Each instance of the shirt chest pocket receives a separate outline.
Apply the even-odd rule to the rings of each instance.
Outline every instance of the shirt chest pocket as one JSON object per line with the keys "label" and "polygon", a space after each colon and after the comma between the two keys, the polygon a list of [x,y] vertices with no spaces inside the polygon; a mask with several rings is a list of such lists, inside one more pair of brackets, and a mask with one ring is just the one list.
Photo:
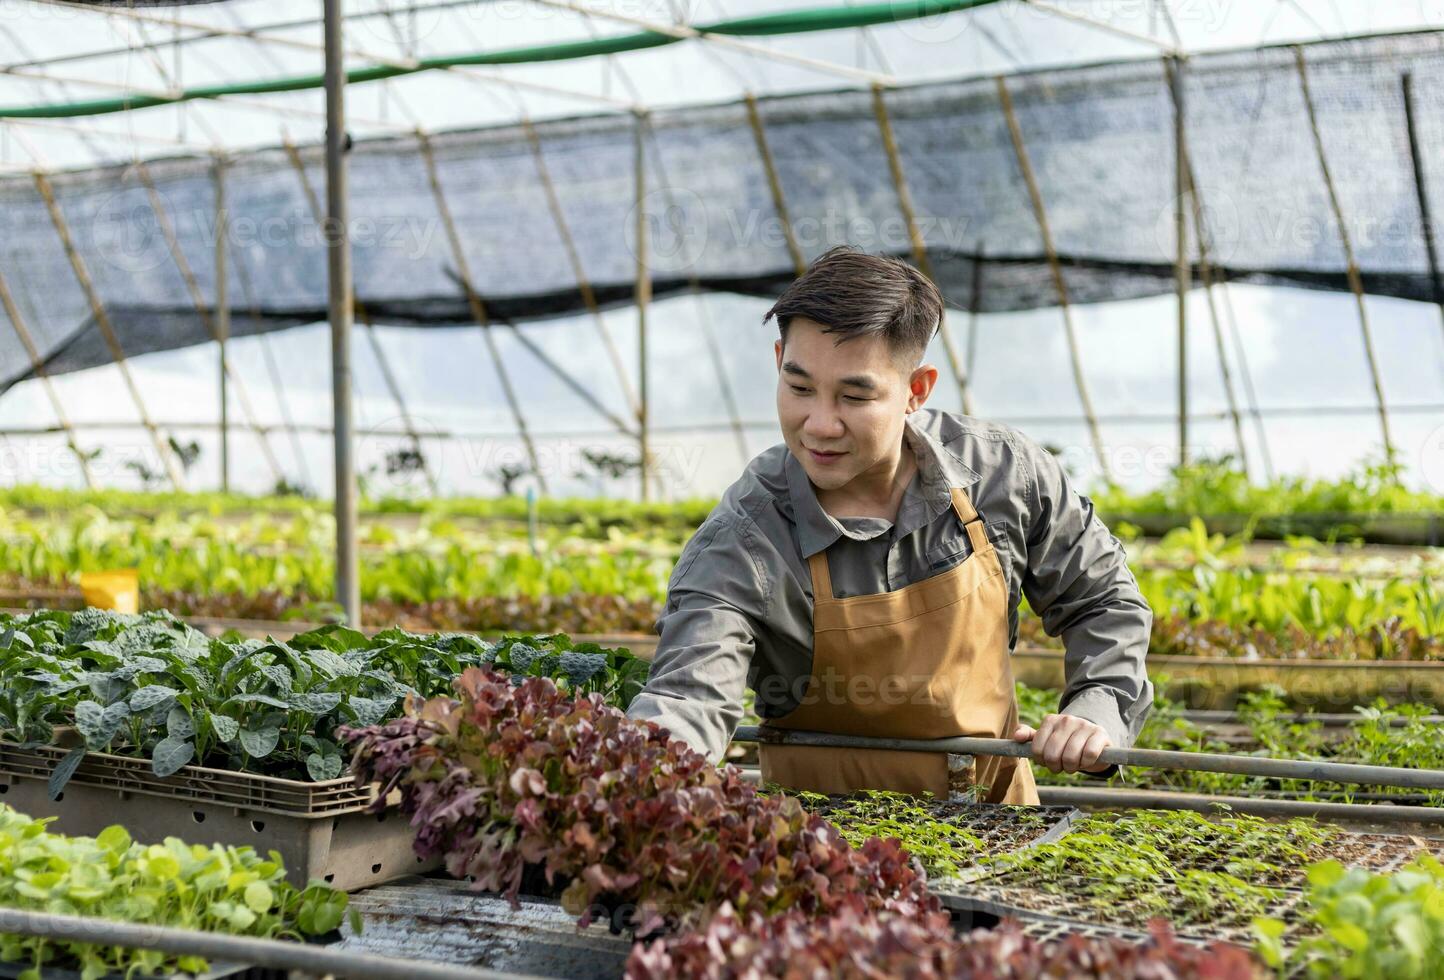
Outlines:
{"label": "shirt chest pocket", "polygon": [[[942,573],[971,557],[972,549],[968,535],[958,523],[954,522],[947,526],[939,538],[926,553],[930,576]],[[1009,546],[1006,536],[989,528],[989,535],[1005,574],[1009,572]]]}

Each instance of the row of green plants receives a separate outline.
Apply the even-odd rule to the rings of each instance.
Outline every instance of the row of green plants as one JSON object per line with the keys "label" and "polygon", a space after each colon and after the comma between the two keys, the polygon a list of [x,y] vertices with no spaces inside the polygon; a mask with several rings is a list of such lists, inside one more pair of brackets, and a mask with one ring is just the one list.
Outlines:
{"label": "row of green plants", "polygon": [[1224,456],[1175,467],[1166,481],[1151,491],[1136,493],[1116,486],[1099,488],[1091,495],[1098,509],[1108,515],[1218,515],[1261,516],[1288,515],[1364,516],[1396,514],[1436,514],[1444,510],[1444,495],[1412,490],[1405,483],[1406,467],[1397,459],[1367,458],[1338,478],[1281,477],[1265,482],[1251,482],[1232,457]]}
{"label": "row of green plants", "polygon": [[[420,515],[488,521],[524,522],[532,518],[546,524],[574,525],[586,529],[653,527],[660,530],[689,531],[701,523],[717,501],[709,499],[645,503],[613,499],[540,497],[532,502],[522,495],[493,497],[448,497],[426,498],[373,496],[360,498],[359,507],[363,515]],[[211,516],[261,514],[329,514],[331,503],[296,494],[260,496],[206,491],[198,492],[134,491],[114,489],[80,490],[27,485],[0,488],[0,509],[54,514],[91,506],[107,513],[151,516],[168,512],[197,513]]]}
{"label": "row of green plants", "polygon": [[[1195,558],[1177,568],[1139,567],[1138,584],[1156,614],[1152,649],[1159,654],[1421,660],[1444,658],[1444,586],[1428,574],[1355,577],[1231,567],[1225,562]],[[614,531],[605,542],[557,533],[536,550],[523,538],[492,535],[440,522],[398,532],[375,524],[376,545],[362,553],[362,593],[378,623],[434,616],[433,628],[552,628],[550,624],[496,621],[506,600],[565,599],[560,605],[588,611],[604,598],[625,613],[613,621],[587,614],[588,625],[558,624],[574,631],[648,629],[660,608],[676,551],[666,541]],[[327,617],[336,611],[317,598],[329,594],[333,577],[332,540],[326,519],[291,528],[231,525],[194,518],[146,525],[93,513],[51,526],[21,519],[0,535],[0,566],[19,588],[64,585],[80,572],[136,566],[148,605],[186,612],[281,618]],[[1035,617],[1024,615],[1020,628],[1026,640],[1056,646]]]}
{"label": "row of green plants", "polygon": [[[112,825],[93,838],[55,834],[46,827],[54,818],[34,819],[0,803],[0,907],[45,913],[116,919],[139,924],[222,933],[255,938],[301,940],[333,933],[348,915],[347,895],[317,881],[300,890],[287,881],[283,864],[275,851],[262,858],[250,847],[188,844],[173,836],[152,845],[135,842],[123,826]],[[61,969],[91,980],[107,976],[170,976],[182,971],[199,975],[210,968],[204,957],[174,955],[151,949],[101,945],[58,938],[0,934],[0,962],[24,967],[19,980],[38,980]],[[350,910],[350,928],[358,934],[363,926],[355,909]]]}
{"label": "row of green plants", "polygon": [[1210,530],[1204,520],[1194,515],[1185,526],[1174,527],[1155,540],[1142,537],[1137,528],[1124,522],[1111,529],[1127,544],[1130,561],[1137,568],[1169,567],[1186,569],[1198,565],[1227,569],[1250,568],[1256,571],[1302,574],[1346,575],[1383,578],[1436,576],[1444,571],[1444,547],[1384,547],[1367,545],[1360,541],[1330,542],[1302,535],[1288,536],[1282,541],[1256,541],[1247,529],[1231,534]]}
{"label": "row of green plants", "polygon": [[336,625],[299,634],[288,641],[208,637],[164,612],[131,616],[89,610],[0,617],[0,738],[30,746],[56,744],[58,729],[73,729],[81,740],[58,765],[50,784],[57,795],[89,752],[149,758],[155,775],[165,778],[187,764],[316,781],[339,778],[345,765],[338,732],[345,725],[369,725],[400,714],[407,696],[431,697],[449,690],[454,677],[470,666],[489,665],[515,676],[549,676],[573,693],[595,693],[611,704],[625,707],[646,682],[647,664],[624,651],[572,644],[566,636],[511,636],[491,643],[469,634],[418,635],[394,628],[372,636]]}
{"label": "row of green plants", "polygon": [[[651,722],[633,722],[597,697],[570,697],[544,677],[514,685],[496,672],[473,667],[457,680],[455,695],[412,704],[405,717],[352,732],[357,777],[400,792],[402,810],[412,816],[418,856],[443,858],[448,872],[515,899],[528,879],[552,890],[583,925],[601,919],[638,938],[625,970],[632,980],[679,975],[707,977],[907,975],[915,978],[1018,975],[1008,969],[1023,946],[1027,964],[1050,965],[1061,975],[1254,977],[1259,965],[1245,950],[1219,945],[1205,950],[1174,943],[1163,928],[1157,942],[1141,947],[1118,940],[1082,940],[1065,944],[1024,942],[1014,931],[958,939],[922,871],[895,841],[874,836],[853,847],[832,824],[790,795],[758,793],[735,767],[719,768]],[[1086,971],[1089,963],[1107,967],[1106,975]]]}
{"label": "row of green plants", "polygon": [[[134,567],[146,588],[208,595],[280,593],[299,603],[330,594],[334,576],[334,535],[332,518],[322,515],[292,517],[283,527],[261,518],[233,524],[204,518],[116,519],[94,510],[56,521],[0,516],[0,568],[18,584],[59,585],[74,582],[80,573]],[[400,531],[383,524],[369,525],[360,556],[363,598],[370,600],[421,602],[467,596],[594,594],[660,599],[678,548],[645,536],[616,532],[597,539],[554,531],[538,539],[535,550],[525,537],[491,534],[440,521]]]}
{"label": "row of green plants", "polygon": [[[1243,693],[1235,714],[1246,740],[1245,744],[1222,737],[1217,727],[1188,720],[1182,704],[1159,693],[1134,745],[1139,748],[1190,751],[1407,768],[1444,770],[1444,744],[1433,706],[1418,704],[1389,705],[1381,700],[1372,705],[1356,707],[1349,724],[1331,729],[1317,720],[1298,720],[1279,689]],[[1127,767],[1112,779],[1117,785],[1218,795],[1282,794],[1296,799],[1351,802],[1360,796],[1405,797],[1434,806],[1444,806],[1444,792],[1391,787],[1350,788],[1299,780],[1276,780],[1246,775]],[[1045,714],[1057,710],[1058,692],[1033,688],[1017,685],[1020,715],[1026,723],[1037,725]],[[1078,774],[1056,773],[1035,766],[1038,780],[1055,784],[1086,784],[1092,780]]]}
{"label": "row of green plants", "polygon": [[[1176,467],[1156,489],[1140,493],[1109,484],[1091,488],[1091,496],[1104,514],[1231,515],[1277,515],[1300,514],[1341,515],[1426,514],[1444,511],[1444,495],[1412,490],[1406,484],[1407,468],[1396,458],[1366,458],[1337,478],[1282,477],[1266,482],[1251,482],[1234,458],[1224,455]],[[328,509],[327,503],[300,496],[250,496],[238,494],[68,490],[29,485],[0,489],[0,507],[56,512],[93,504],[113,513],[127,511],[146,514],[172,509],[218,514],[257,512],[296,513]],[[667,503],[640,503],[616,500],[541,498],[533,506],[543,521],[594,520],[601,524],[697,526],[715,501],[702,499]],[[362,499],[362,512],[442,515],[488,519],[526,519],[528,502],[518,495],[496,498],[444,498],[380,497]]]}

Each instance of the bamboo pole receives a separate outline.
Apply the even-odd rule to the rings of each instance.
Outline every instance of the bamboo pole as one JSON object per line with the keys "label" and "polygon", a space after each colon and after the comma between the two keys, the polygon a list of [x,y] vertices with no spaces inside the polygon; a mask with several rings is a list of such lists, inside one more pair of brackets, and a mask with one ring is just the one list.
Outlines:
{"label": "bamboo pole", "polygon": [[14,331],[26,350],[32,366],[32,371],[39,381],[65,434],[67,444],[77,459],[87,488],[95,489],[96,485],[87,456],[80,450],[75,432],[37,347],[11,292],[4,276],[0,272],[0,300]]}
{"label": "bamboo pole", "polygon": [[697,305],[700,327],[717,375],[719,388],[725,403],[741,460],[744,465],[750,460],[744,426],[741,421],[739,409],[726,372],[721,350],[715,336],[710,316],[707,311],[700,292],[694,288],[694,295],[697,299]]}
{"label": "bamboo pole", "polygon": [[634,297],[638,317],[639,385],[640,409],[639,415],[640,477],[640,498],[644,503],[650,500],[649,480],[651,472],[649,425],[647,316],[652,287],[648,264],[647,218],[645,206],[646,183],[645,178],[645,152],[644,129],[646,114],[638,111],[635,115],[634,169],[635,173],[635,248],[636,269]]}
{"label": "bamboo pole", "polygon": [[36,186],[43,199],[76,279],[86,297],[96,324],[138,412],[142,423],[148,432],[173,488],[179,491],[184,489],[184,481],[173,452],[151,419],[139,389],[130,372],[124,351],[83,259],[75,246],[67,224],[55,198],[52,185],[44,172],[37,169],[33,175]]}
{"label": "bamboo pole", "polygon": [[540,180],[544,190],[552,216],[575,276],[583,303],[591,316],[617,376],[626,404],[633,417],[639,417],[639,402],[628,378],[620,353],[603,317],[591,283],[585,272],[576,244],[546,163],[539,136],[529,117],[523,117],[522,124],[531,148]]}
{"label": "bamboo pole", "polygon": [[[374,322],[367,308],[356,291],[353,283],[350,301],[355,314],[361,318],[365,335],[386,387],[409,439],[421,460],[423,476],[433,496],[439,492],[438,483],[427,462],[419,433],[415,426],[399,384],[381,347]],[[297,174],[315,220],[320,225],[322,218],[319,201],[312,187],[298,148],[288,139],[283,139],[283,147],[293,168]]]}
{"label": "bamboo pole", "polygon": [[[220,239],[226,233],[222,213],[224,206],[224,180],[219,156],[213,173],[216,195],[216,212],[217,248],[221,250],[217,260],[218,292],[214,319],[208,310],[204,294],[180,244],[172,221],[146,164],[137,160],[133,169],[146,190],[150,206],[175,265],[187,288],[198,316],[206,330],[224,352],[224,339],[229,337],[229,318],[227,309],[224,336],[221,329],[220,317],[224,306],[220,271],[221,263],[227,250]],[[274,475],[279,479],[281,471],[268,439],[261,431],[246,389],[226,358],[221,356],[221,385],[225,388],[227,379],[234,384],[237,399],[248,422],[260,441],[262,453]]]}
{"label": "bamboo pole", "polygon": [[[914,260],[920,271],[936,284],[936,278],[919,228],[883,93],[882,85],[874,85],[872,90],[874,110],[899,205],[907,227]],[[947,325],[946,305],[944,306],[938,326],[946,357],[960,393],[962,411],[969,416],[975,413],[968,379]]]}
{"label": "bamboo pole", "polygon": [[[1210,318],[1220,370],[1240,460],[1246,476],[1250,470],[1248,453],[1226,348],[1221,319],[1213,288],[1215,279],[1210,254],[1210,239],[1206,225],[1205,210],[1192,161],[1187,136],[1186,120],[1181,100],[1175,103],[1179,120],[1178,139],[1182,175],[1186,182],[1185,192],[1191,203],[1195,237],[1199,253],[1199,269]],[[1270,480],[1272,471],[1266,434],[1255,403],[1250,402]],[[1181,62],[1164,61],[1171,90],[1181,90]],[[1240,342],[1238,349],[1241,370],[1247,379],[1246,356]],[[1248,383],[1245,389],[1252,400],[1252,385]],[[1172,70],[1176,65],[1179,69],[1177,73]]]}
{"label": "bamboo pole", "polygon": [[1272,482],[1276,477],[1263,418],[1264,411],[1261,407],[1254,387],[1246,353],[1238,323],[1237,315],[1233,306],[1227,277],[1220,276],[1220,291],[1229,329],[1239,360],[1240,374],[1245,394],[1260,442],[1260,447],[1266,480]]}
{"label": "bamboo pole", "polygon": [[[1214,292],[1215,272],[1211,261],[1205,225],[1205,214],[1185,141],[1184,159],[1188,193],[1192,207],[1195,239],[1199,250],[1199,270],[1208,309],[1224,389],[1240,461],[1246,476],[1250,470],[1250,460],[1243,433],[1242,418],[1238,406],[1232,374],[1228,361],[1222,322]],[[1266,436],[1260,423],[1257,429],[1263,450],[1267,454]],[[1241,365],[1245,357],[1240,346],[1239,356]],[[1255,405],[1254,415],[1257,422],[1258,414]]]}
{"label": "bamboo pole", "polygon": [[[694,273],[689,275],[689,289],[697,310],[699,327],[710,357],[742,462],[746,464],[750,459],[745,436],[745,427],[741,420],[739,408],[727,376],[721,350],[716,341],[699,280]],[[661,183],[660,191],[666,199],[668,215],[680,214],[681,210],[676,203],[658,142],[654,133],[650,148],[653,154],[653,162]],[[660,477],[654,476],[654,480],[659,481]]]}
{"label": "bamboo pole", "polygon": [[1412,170],[1421,220],[1421,230],[1423,235],[1430,276],[1432,298],[1441,311],[1441,325],[1444,325],[1444,279],[1441,275],[1432,211],[1428,195],[1422,155],[1416,129],[1412,72],[1404,72],[1401,79],[1406,126],[1410,147]]}
{"label": "bamboo pole", "polygon": [[1391,459],[1395,456],[1380,371],[1367,312],[1361,276],[1356,260],[1351,239],[1324,148],[1309,84],[1305,55],[1302,47],[1295,44],[1294,49],[1303,98],[1320,167],[1338,229],[1347,265],[1347,278],[1355,298],[1366,357],[1376,401],[1386,456]]}
{"label": "bamboo pole", "polygon": [[340,0],[323,0],[324,20],[326,100],[326,213],[322,228],[328,248],[328,317],[331,330],[334,434],[334,458],[336,537],[336,597],[350,626],[361,626],[360,572],[357,539],[357,492],[353,446],[354,437],[352,387],[353,286],[349,234],[349,207],[345,150],[347,138],[344,102],[345,83]]}
{"label": "bamboo pole", "polygon": [[786,203],[779,175],[767,139],[756,96],[749,90],[745,96],[749,122],[764,170],[776,213],[782,225],[785,242],[797,276],[803,275],[806,270],[806,263],[796,238]]}
{"label": "bamboo pole", "polygon": [[480,328],[506,401],[523,444],[534,474],[543,493],[547,493],[547,483],[519,401],[492,333],[489,316],[479,295],[475,290],[464,250],[441,186],[429,138],[424,131],[417,129],[416,134],[435,203],[447,235],[459,278],[474,320]]}
{"label": "bamboo pole", "polygon": [[1005,77],[996,75],[996,85],[1001,105],[1010,133],[1017,161],[1030,198],[1059,301],[1075,384],[1081,402],[1093,447],[1105,478],[1112,478],[1096,416],[1083,373],[1081,359],[1066,284],[1052,236],[1040,190],[1035,177]]}
{"label": "bamboo pole", "polygon": [[[304,486],[314,487],[310,470],[293,418],[268,333],[264,330],[260,312],[245,264],[238,252],[231,250],[230,255],[242,292],[255,335],[259,343],[271,382],[273,394],[277,402],[285,428],[289,432],[292,449]],[[277,479],[285,479],[283,471]]]}
{"label": "bamboo pole", "polygon": [[1186,173],[1183,94],[1180,77],[1181,63],[1175,55],[1165,59],[1165,72],[1172,98],[1174,113],[1175,186],[1174,215],[1176,245],[1175,270],[1177,329],[1177,377],[1179,464],[1185,467],[1189,461],[1188,418],[1187,295],[1190,287],[1191,271],[1188,254],[1188,240],[1185,201],[1188,185]]}

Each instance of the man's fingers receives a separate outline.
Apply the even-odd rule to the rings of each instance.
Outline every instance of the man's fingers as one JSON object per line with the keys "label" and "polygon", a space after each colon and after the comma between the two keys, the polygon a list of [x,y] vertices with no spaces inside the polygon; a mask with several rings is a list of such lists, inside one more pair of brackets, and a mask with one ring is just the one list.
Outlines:
{"label": "man's fingers", "polygon": [[1045,718],[1033,743],[1034,755],[1049,769],[1054,772],[1060,772],[1062,750],[1067,741],[1068,729],[1066,716],[1050,715]]}
{"label": "man's fingers", "polygon": [[1081,726],[1070,726],[1071,728],[1060,754],[1060,766],[1063,772],[1075,772],[1081,767],[1085,748],[1094,733]]}
{"label": "man's fingers", "polygon": [[1012,739],[1018,742],[1027,742],[1033,739],[1036,733],[1035,729],[1025,724],[1019,723],[1015,728],[1011,736]]}
{"label": "man's fingers", "polygon": [[1089,737],[1082,753],[1079,768],[1083,770],[1095,770],[1107,767],[1100,762],[1102,751],[1109,746],[1111,741],[1105,732],[1098,730]]}
{"label": "man's fingers", "polygon": [[1071,772],[1086,769],[1104,768],[1098,763],[1102,750],[1112,744],[1101,727],[1075,716],[1053,714],[1045,717],[1032,738],[1033,757],[1053,772]]}

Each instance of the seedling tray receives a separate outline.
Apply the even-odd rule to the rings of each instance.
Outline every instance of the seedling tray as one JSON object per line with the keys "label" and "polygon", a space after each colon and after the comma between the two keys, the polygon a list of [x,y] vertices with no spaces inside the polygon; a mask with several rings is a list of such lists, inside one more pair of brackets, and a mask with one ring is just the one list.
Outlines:
{"label": "seedling tray", "polygon": [[[162,778],[153,773],[150,760],[93,752],[87,753],[66,786],[85,785],[136,794],[240,807],[257,812],[314,816],[362,811],[374,798],[374,788],[358,786],[348,778],[312,782],[190,765],[183,766],[174,775]],[[0,741],[0,774],[47,780],[69,750],[66,746],[25,747]]]}
{"label": "seedling tray", "polygon": [[[1085,896],[1092,879],[1078,877],[1072,894],[1055,894],[1032,887],[1024,870],[980,873],[967,882],[938,881],[931,885],[946,907],[964,916],[1018,919],[1027,931],[1042,938],[1101,929],[1110,934],[1143,941],[1149,919],[1160,916],[1171,919],[1178,938],[1195,942],[1227,941],[1249,946],[1255,939],[1250,928],[1253,914],[1212,913],[1207,922],[1182,920],[1144,902],[1142,891],[1162,897],[1169,910],[1187,907],[1176,886],[1166,881],[1139,885],[1140,898],[1109,898],[1093,904]],[[1265,913],[1286,923],[1285,938],[1297,937],[1304,927],[1298,910],[1304,894],[1306,864],[1331,857],[1344,865],[1381,873],[1399,869],[1424,850],[1444,859],[1444,841],[1407,836],[1342,832],[1307,860],[1266,879],[1248,876],[1249,883],[1276,890],[1277,896]],[[1201,871],[1222,871],[1223,861],[1217,865],[1197,864],[1188,867]]]}
{"label": "seedling tray", "polygon": [[439,860],[423,861],[413,853],[414,830],[393,806],[378,814],[363,811],[375,797],[375,787],[356,787],[349,779],[313,783],[188,766],[165,780],[153,775],[148,761],[100,754],[88,755],[56,800],[49,799],[48,782],[51,770],[66,750],[47,747],[24,749],[0,743],[0,801],[34,817],[56,817],[52,828],[65,834],[94,836],[111,824],[123,824],[137,841],[158,842],[171,835],[192,842],[252,847],[259,853],[277,850],[286,865],[288,879],[299,888],[317,878],[347,892],[439,867]]}
{"label": "seedling tray", "polygon": [[[984,854],[1005,853],[1056,840],[1068,832],[1081,813],[1077,808],[1066,806],[1014,806],[920,799],[909,801],[926,811],[933,819],[951,824],[965,830],[982,841]],[[930,890],[940,893],[978,874],[990,874],[992,870],[984,868],[966,868],[960,875],[946,878],[931,877],[929,881]],[[821,802],[803,801],[808,810],[829,818],[852,798],[845,796],[830,796]]]}

